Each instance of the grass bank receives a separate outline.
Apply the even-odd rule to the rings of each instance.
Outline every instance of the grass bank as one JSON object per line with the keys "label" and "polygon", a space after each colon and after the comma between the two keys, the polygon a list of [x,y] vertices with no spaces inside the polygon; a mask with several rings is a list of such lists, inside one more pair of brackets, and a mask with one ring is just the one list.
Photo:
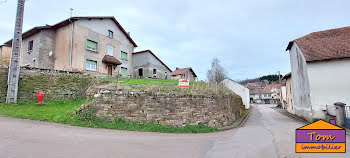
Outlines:
{"label": "grass bank", "polygon": [[116,129],[120,130],[141,131],[159,132],[168,133],[204,133],[213,132],[218,130],[217,128],[213,128],[202,125],[187,125],[183,127],[177,127],[162,125],[151,123],[136,123],[120,119],[110,120],[106,120],[95,117],[90,113],[77,114],[73,115],[72,113],[74,110],[79,108],[82,104],[86,103],[86,99],[75,99],[71,100],[59,100],[47,101],[45,105],[39,105],[32,101],[21,101],[16,104],[12,104],[0,103],[0,115],[18,118],[36,120],[59,123],[85,127],[96,128]]}

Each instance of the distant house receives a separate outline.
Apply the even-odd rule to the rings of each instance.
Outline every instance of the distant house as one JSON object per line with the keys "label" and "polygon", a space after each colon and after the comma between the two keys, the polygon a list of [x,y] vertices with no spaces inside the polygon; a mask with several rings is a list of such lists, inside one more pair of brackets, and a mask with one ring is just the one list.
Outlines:
{"label": "distant house", "polygon": [[316,32],[310,34],[292,41],[288,45],[286,50],[289,51],[291,67],[293,102],[294,108],[296,115],[303,117],[309,121],[320,119],[328,119],[329,114],[334,113],[332,106],[337,102],[342,102],[350,106],[350,72],[350,27],[345,27],[343,28],[333,29],[324,31]]}
{"label": "distant house", "polygon": [[[120,74],[123,76],[132,76],[132,54],[137,46],[130,36],[114,17],[73,17],[60,22],[54,25],[39,26],[33,28],[28,31],[23,33],[23,38],[22,42],[20,66],[26,66],[38,68],[59,70],[79,72],[83,72],[96,73],[114,76]],[[5,43],[11,49],[12,40]]]}
{"label": "distant house", "polygon": [[176,68],[176,70],[175,71],[171,73],[172,79],[187,79],[191,81],[195,81],[197,76],[191,67],[187,67],[189,68]]}
{"label": "distant house", "polygon": [[139,78],[150,78],[167,79],[171,79],[171,69],[151,51],[149,50],[146,50],[142,51],[133,53],[132,58],[133,63],[134,77]]}
{"label": "distant house", "polygon": [[287,111],[293,114],[295,114],[295,109],[293,103],[293,99],[292,82],[292,78],[291,73],[288,73],[281,79],[285,81],[285,86],[282,86],[281,90],[282,96],[282,107],[285,109],[287,109]]}
{"label": "distant house", "polygon": [[11,53],[11,47],[9,47],[5,45],[1,45],[0,48],[0,65],[9,65]]}
{"label": "distant house", "polygon": [[266,87],[271,90],[273,100],[274,99],[279,100],[280,98],[281,84],[275,83],[270,83],[272,84],[267,84]]}
{"label": "distant house", "polygon": [[256,89],[249,89],[250,96],[250,100],[252,103],[263,104],[267,104],[274,103],[274,99],[272,98],[272,94],[271,89],[267,88],[258,88]]}
{"label": "distant house", "polygon": [[247,83],[246,86],[248,89],[254,89],[261,88],[265,87],[266,84],[263,82],[249,82],[251,83]]}

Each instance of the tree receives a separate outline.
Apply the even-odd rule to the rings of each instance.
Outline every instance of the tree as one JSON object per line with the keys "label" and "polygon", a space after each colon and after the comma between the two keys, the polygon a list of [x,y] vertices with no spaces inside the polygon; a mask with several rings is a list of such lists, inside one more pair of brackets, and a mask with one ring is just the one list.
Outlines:
{"label": "tree", "polygon": [[207,74],[207,78],[209,82],[215,82],[219,83],[225,79],[227,78],[226,72],[222,66],[221,67],[219,59],[215,58],[212,61],[211,66],[211,68],[212,69],[208,70]]}

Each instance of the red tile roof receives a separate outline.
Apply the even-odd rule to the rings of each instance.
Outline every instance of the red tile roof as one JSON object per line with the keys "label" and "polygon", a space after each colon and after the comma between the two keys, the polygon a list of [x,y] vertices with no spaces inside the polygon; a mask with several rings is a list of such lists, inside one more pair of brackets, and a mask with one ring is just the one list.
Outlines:
{"label": "red tile roof", "polygon": [[249,93],[252,94],[271,94],[272,93],[270,88],[266,87],[264,88],[250,89]]}
{"label": "red tile roof", "polygon": [[271,83],[273,84],[268,84],[265,86],[271,89],[274,88],[280,88],[281,86],[282,85],[277,83]]}
{"label": "red tile roof", "polygon": [[345,28],[340,28],[323,31],[317,32],[312,33],[308,35],[297,39],[290,42],[286,50],[290,50],[294,42],[298,45],[305,58],[307,62],[315,61],[335,59],[348,58],[350,57],[350,27],[343,27]]}
{"label": "red tile roof", "polygon": [[[57,29],[61,27],[65,26],[71,23],[70,21],[75,21],[83,19],[111,19],[119,28],[127,38],[134,46],[135,47],[137,47],[136,43],[133,41],[129,35],[119,23],[113,16],[89,16],[87,17],[73,17],[60,22],[54,25],[50,25],[42,26],[35,27],[27,31],[22,34],[22,38],[25,39],[39,32],[44,29]],[[11,46],[12,44],[12,39],[5,43],[6,45]]]}
{"label": "red tile roof", "polygon": [[183,74],[190,70],[190,72],[191,70],[196,78],[197,76],[191,67],[187,67],[189,68],[184,68],[178,69],[171,73],[171,75],[178,75]]}
{"label": "red tile roof", "polygon": [[121,65],[122,63],[114,57],[113,56],[105,55],[103,59],[102,58],[102,62],[116,65]]}
{"label": "red tile roof", "polygon": [[152,51],[148,50],[142,50],[144,51],[135,52],[132,54],[137,54],[149,52],[151,54],[159,61],[171,72],[173,71],[167,66],[167,65],[162,62],[163,61],[159,59]]}

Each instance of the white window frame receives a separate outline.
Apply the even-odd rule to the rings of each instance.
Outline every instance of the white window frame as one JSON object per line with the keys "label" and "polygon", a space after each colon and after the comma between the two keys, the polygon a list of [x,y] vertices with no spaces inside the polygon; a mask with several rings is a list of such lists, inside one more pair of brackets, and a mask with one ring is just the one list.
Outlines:
{"label": "white window frame", "polygon": [[[114,56],[114,47],[112,46],[107,46],[107,54],[110,56]],[[110,51],[111,49],[111,53]]]}
{"label": "white window frame", "polygon": [[[96,41],[90,39],[86,39],[86,49],[94,52],[97,52],[98,46],[99,43]],[[90,41],[97,43],[96,44],[96,49],[89,47],[88,46],[87,42]]]}
{"label": "white window frame", "polygon": [[[96,71],[97,69],[97,61],[86,59],[85,64],[85,69],[89,71]],[[94,69],[90,66],[94,65],[91,63],[95,63],[95,65]],[[89,64],[91,65],[88,65]]]}
{"label": "white window frame", "polygon": [[32,52],[34,47],[34,40],[30,40],[28,43],[27,53],[28,52]]}
{"label": "white window frame", "polygon": [[[121,60],[128,61],[128,52],[122,51],[121,50],[120,56]],[[125,59],[122,58],[122,54],[125,53],[126,53],[127,58]]]}
{"label": "white window frame", "polygon": [[[113,38],[114,38],[114,32],[112,30],[108,30],[108,37]],[[110,35],[110,33],[111,33],[111,34]]]}
{"label": "white window frame", "polygon": [[[120,75],[124,75],[127,76],[128,74],[128,68],[126,67],[121,67],[120,70]],[[122,74],[122,69],[126,69],[126,74]]]}

